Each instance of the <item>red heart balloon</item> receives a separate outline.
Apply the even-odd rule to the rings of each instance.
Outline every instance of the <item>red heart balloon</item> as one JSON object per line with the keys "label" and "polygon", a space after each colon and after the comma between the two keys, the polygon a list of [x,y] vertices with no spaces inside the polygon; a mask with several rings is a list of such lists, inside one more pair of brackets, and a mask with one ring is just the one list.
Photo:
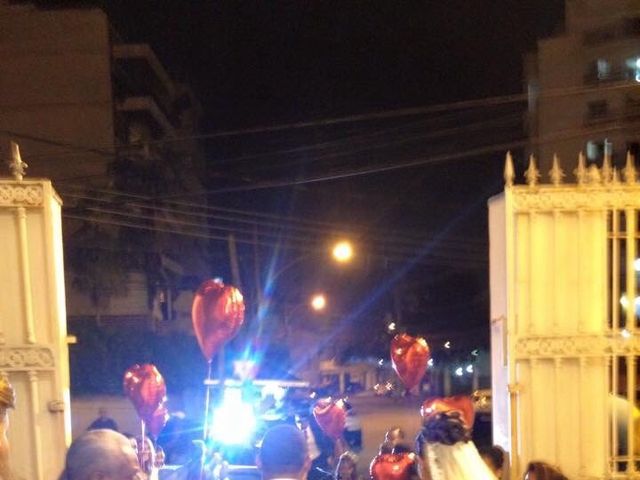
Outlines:
{"label": "red heart balloon", "polygon": [[425,374],[430,356],[430,351],[427,342],[421,337],[415,338],[403,333],[397,335],[392,339],[390,351],[392,364],[394,369],[404,384],[407,390],[410,390],[419,383]]}
{"label": "red heart balloon", "polygon": [[166,387],[165,382],[162,376],[155,366],[150,364],[138,365],[136,364],[128,369],[125,373],[123,381],[124,391],[127,396],[133,404],[141,418],[147,422],[151,419],[155,412],[165,399],[166,393]]}
{"label": "red heart balloon", "polygon": [[409,480],[411,475],[411,469],[415,461],[415,453],[403,453],[401,454],[379,454],[373,459],[370,465],[370,477],[374,480]]}
{"label": "red heart balloon", "polygon": [[165,426],[169,418],[169,413],[165,405],[161,404],[156,410],[151,417],[145,422],[147,430],[153,438],[157,438],[160,433]]}
{"label": "red heart balloon", "polygon": [[426,421],[433,416],[439,413],[447,413],[458,412],[466,428],[471,429],[474,423],[475,410],[471,398],[463,395],[446,397],[427,399],[423,404],[421,408],[421,414],[424,420]]}
{"label": "red heart balloon", "polygon": [[238,289],[232,286],[225,286],[220,279],[204,281],[195,293],[192,305],[192,320],[197,339],[202,352],[209,363],[213,356],[223,344],[235,336],[244,321],[245,306],[242,294]]}
{"label": "red heart balloon", "polygon": [[344,401],[340,399],[336,401],[329,399],[319,399],[316,403],[313,409],[313,414],[318,424],[325,433],[331,438],[335,440],[341,437],[344,431],[346,423],[346,413],[344,403]]}

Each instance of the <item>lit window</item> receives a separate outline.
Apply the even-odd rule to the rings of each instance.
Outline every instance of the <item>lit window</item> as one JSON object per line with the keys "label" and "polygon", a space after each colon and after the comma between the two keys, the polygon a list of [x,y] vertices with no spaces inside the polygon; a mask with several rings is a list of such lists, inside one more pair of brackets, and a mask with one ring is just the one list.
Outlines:
{"label": "lit window", "polygon": [[606,139],[600,141],[594,140],[587,141],[586,146],[586,154],[587,160],[591,162],[599,160],[603,155],[607,155],[611,156],[613,151],[613,147],[612,142]]}
{"label": "lit window", "polygon": [[597,69],[597,75],[599,80],[608,79],[611,74],[611,64],[605,59],[598,59],[596,63]]}
{"label": "lit window", "polygon": [[589,161],[594,161],[598,159],[603,148],[603,144],[599,142],[593,141],[588,141],[586,145],[586,156]]}
{"label": "lit window", "polygon": [[633,57],[627,59],[626,62],[627,67],[631,70],[631,74],[636,82],[640,83],[640,57]]}

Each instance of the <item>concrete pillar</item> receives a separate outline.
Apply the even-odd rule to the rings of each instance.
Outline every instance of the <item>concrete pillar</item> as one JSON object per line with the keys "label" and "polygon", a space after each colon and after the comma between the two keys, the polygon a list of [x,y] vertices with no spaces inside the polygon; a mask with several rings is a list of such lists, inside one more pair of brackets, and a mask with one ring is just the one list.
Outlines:
{"label": "concrete pillar", "polygon": [[6,376],[16,391],[16,409],[9,411],[11,426],[8,433],[11,464],[17,478],[40,480],[56,478],[62,470],[65,452],[71,438],[69,403],[69,377],[61,224],[61,201],[47,180],[22,180],[22,174],[14,179],[0,179],[0,302],[0,375]]}

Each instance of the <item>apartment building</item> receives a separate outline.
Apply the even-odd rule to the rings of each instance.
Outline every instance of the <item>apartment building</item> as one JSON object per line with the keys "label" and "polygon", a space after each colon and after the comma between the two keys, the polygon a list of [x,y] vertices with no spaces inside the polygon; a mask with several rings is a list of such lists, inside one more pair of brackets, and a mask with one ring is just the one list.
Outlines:
{"label": "apartment building", "polygon": [[531,150],[539,159],[542,174],[547,175],[554,152],[568,162],[574,160],[576,152],[583,151],[589,162],[601,162],[605,151],[611,154],[614,165],[623,165],[627,149],[637,154],[640,137],[638,130],[640,119],[640,0],[565,0],[565,20],[560,33],[538,42],[537,51],[527,56],[525,63],[525,81],[529,99],[527,120],[531,143]]}
{"label": "apartment building", "polygon": [[[0,2],[0,156],[8,158],[8,139],[18,142],[30,176],[50,178],[65,203],[64,219],[67,308],[69,318],[99,317],[103,320],[138,322],[153,325],[163,321],[179,319],[188,329],[191,285],[207,274],[207,268],[200,255],[207,246],[206,238],[174,233],[185,229],[184,222],[191,223],[190,230],[206,231],[206,221],[185,217],[180,208],[161,203],[163,198],[200,189],[204,166],[203,151],[193,135],[201,117],[201,109],[190,87],[175,82],[149,45],[125,43],[119,36],[102,10],[94,8],[41,9],[27,2]],[[152,198],[156,207],[144,206],[145,199]]]}

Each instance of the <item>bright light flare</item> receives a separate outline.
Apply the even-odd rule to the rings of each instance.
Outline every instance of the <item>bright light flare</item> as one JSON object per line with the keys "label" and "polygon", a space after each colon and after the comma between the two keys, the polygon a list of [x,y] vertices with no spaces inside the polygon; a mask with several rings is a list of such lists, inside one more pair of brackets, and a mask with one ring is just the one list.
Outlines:
{"label": "bright light flare", "polygon": [[256,420],[252,405],[243,401],[241,388],[226,388],[224,394],[222,404],[213,413],[213,418],[211,428],[211,435],[213,439],[229,445],[241,445],[250,441],[256,427]]}
{"label": "bright light flare", "polygon": [[388,324],[387,328],[389,332],[391,332],[395,331],[397,327],[395,322],[392,322]]}
{"label": "bright light flare", "polygon": [[[630,301],[626,294],[627,293],[623,293],[620,298],[619,302],[623,309],[626,310],[630,307]],[[634,300],[634,308],[635,306],[636,315],[640,315],[640,296],[636,296]]]}
{"label": "bright light flare", "polygon": [[268,396],[272,396],[278,402],[282,401],[286,394],[286,389],[280,386],[276,385],[265,385],[262,390],[261,393],[262,398],[266,398]]}
{"label": "bright light flare", "polygon": [[334,258],[337,262],[344,263],[349,262],[353,258],[354,252],[352,244],[348,241],[344,240],[335,244],[333,249],[332,254]]}
{"label": "bright light flare", "polygon": [[449,349],[451,348],[451,343],[450,341],[446,341],[444,344],[444,348]]}
{"label": "bright light flare", "polygon": [[322,294],[315,294],[311,299],[311,303],[310,301],[311,308],[315,311],[321,311],[325,309],[327,304],[327,302],[326,297]]}
{"label": "bright light flare", "polygon": [[462,367],[458,367],[457,369],[456,367],[455,374],[457,376],[462,376],[463,374],[463,369]]}

